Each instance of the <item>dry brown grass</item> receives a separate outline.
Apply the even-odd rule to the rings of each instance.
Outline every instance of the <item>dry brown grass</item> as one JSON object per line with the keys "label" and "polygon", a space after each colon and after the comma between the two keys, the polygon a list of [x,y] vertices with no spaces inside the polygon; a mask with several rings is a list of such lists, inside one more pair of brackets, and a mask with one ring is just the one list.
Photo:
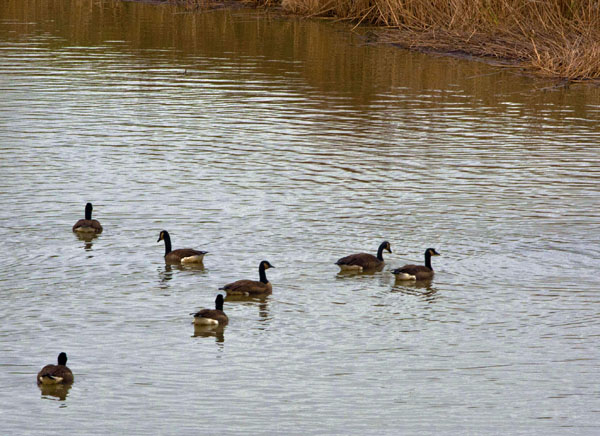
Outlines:
{"label": "dry brown grass", "polygon": [[490,57],[511,61],[544,75],[575,80],[600,78],[600,2],[596,0],[282,0],[282,8],[292,13],[310,16],[326,16],[395,29],[381,32],[383,41],[398,43],[406,47],[444,51],[459,51],[477,56]]}
{"label": "dry brown grass", "polygon": [[[275,7],[279,8],[281,5],[281,0],[155,0],[153,1],[164,2],[174,4],[186,7],[188,9],[205,10],[225,8],[230,8],[247,6],[254,7],[274,8]],[[140,0],[143,1],[152,1],[154,0]]]}

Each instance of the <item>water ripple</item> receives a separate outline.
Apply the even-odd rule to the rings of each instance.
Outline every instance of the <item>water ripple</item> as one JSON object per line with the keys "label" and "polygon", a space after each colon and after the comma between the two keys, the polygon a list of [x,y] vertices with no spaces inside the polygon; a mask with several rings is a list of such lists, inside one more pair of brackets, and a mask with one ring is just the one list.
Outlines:
{"label": "water ripple", "polygon": [[[473,433],[543,431],[565,425],[597,427],[597,412],[586,406],[596,397],[598,306],[600,132],[596,121],[600,106],[596,92],[571,89],[564,95],[530,92],[536,82],[506,73],[477,74],[490,67],[403,53],[391,48],[358,46],[325,25],[226,13],[160,15],[156,5],[102,2],[89,8],[112,12],[94,18],[104,34],[102,41],[65,33],[64,13],[47,20],[0,17],[0,110],[1,148],[0,247],[3,253],[0,345],[12,378],[0,377],[13,394],[5,425],[21,433],[52,427],[55,403],[42,404],[35,429],[30,419],[31,396],[39,396],[31,377],[61,349],[67,350],[78,380],[64,402],[79,433],[193,431],[201,421],[218,433],[319,433],[425,432],[458,433],[468,421]],[[257,279],[257,262],[266,258],[277,268],[267,271],[275,292],[265,299],[225,302],[231,323],[219,334],[194,335],[189,312],[212,305],[219,286],[241,278]],[[384,238],[393,246],[382,272],[357,276],[338,275],[335,260],[349,253],[374,252]],[[209,251],[203,269],[165,267],[163,245],[155,242],[160,229],[169,229],[175,248],[189,246]],[[443,255],[432,260],[437,277],[429,284],[396,283],[390,270],[406,263],[422,263],[424,249],[432,245]],[[81,241],[70,232],[88,200],[106,231],[91,241]],[[318,62],[303,50],[306,34],[323,43],[330,63]],[[263,26],[286,41],[263,46]],[[143,38],[126,30],[145,26],[147,14],[153,30]],[[197,35],[193,15],[206,30]],[[117,11],[126,25],[108,17]],[[219,33],[233,24],[239,32]],[[181,20],[171,27],[161,20]],[[139,423],[141,410],[149,419]]]}

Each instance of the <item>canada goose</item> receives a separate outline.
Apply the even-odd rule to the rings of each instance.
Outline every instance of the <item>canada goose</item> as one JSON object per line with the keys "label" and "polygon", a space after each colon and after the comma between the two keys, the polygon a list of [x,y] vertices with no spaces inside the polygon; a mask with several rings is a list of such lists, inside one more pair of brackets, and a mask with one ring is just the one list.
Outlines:
{"label": "canada goose", "polygon": [[406,265],[400,268],[393,270],[392,273],[395,274],[397,279],[402,280],[425,280],[430,279],[434,276],[434,272],[431,266],[431,256],[439,256],[440,254],[433,248],[428,248],[425,252],[425,265]]}
{"label": "canada goose", "polygon": [[165,254],[164,258],[167,263],[202,263],[204,255],[208,253],[205,251],[200,251],[188,248],[172,250],[171,242],[169,233],[165,230],[161,231],[157,243],[164,239],[165,245]]}
{"label": "canada goose", "polygon": [[88,202],[85,208],[85,219],[78,220],[72,228],[73,232],[82,233],[91,233],[100,234],[103,230],[101,224],[96,220],[91,218],[93,208],[92,204]]}
{"label": "canada goose", "polygon": [[270,294],[272,291],[272,284],[266,279],[265,269],[274,268],[268,261],[264,260],[259,263],[259,273],[260,281],[244,280],[239,280],[235,282],[227,284],[219,289],[226,291],[228,295],[243,295],[266,294]]}
{"label": "canada goose", "polygon": [[69,384],[73,383],[74,379],[72,372],[66,365],[67,357],[66,353],[62,352],[58,355],[58,364],[56,365],[51,364],[44,366],[37,376],[36,380],[38,385],[46,385]]}
{"label": "canada goose", "polygon": [[391,247],[389,241],[384,241],[379,246],[376,257],[367,253],[361,253],[349,255],[339,259],[336,263],[342,271],[352,271],[361,272],[368,269],[375,269],[383,266],[384,262],[382,254],[384,249],[391,253],[392,253]]}
{"label": "canada goose", "polygon": [[215,300],[215,309],[203,309],[194,314],[194,324],[204,326],[211,326],[224,325],[228,323],[228,319],[227,315],[223,311],[223,304],[224,300],[223,295],[219,294]]}

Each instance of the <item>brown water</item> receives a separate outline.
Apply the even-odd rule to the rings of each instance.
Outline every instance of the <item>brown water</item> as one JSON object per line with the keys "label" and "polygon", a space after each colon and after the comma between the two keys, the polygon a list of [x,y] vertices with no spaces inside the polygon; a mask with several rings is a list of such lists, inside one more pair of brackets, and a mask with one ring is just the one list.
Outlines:
{"label": "brown water", "polygon": [[[343,25],[266,16],[247,11],[213,11],[200,14],[165,6],[112,1],[4,0],[0,6],[0,248],[2,252],[0,319],[0,429],[3,434],[594,434],[600,433],[600,274],[600,88],[592,86],[564,88],[482,64],[366,45]],[[189,312],[212,305],[219,286],[239,278],[257,278],[257,265],[264,258],[277,268],[268,271],[274,295],[258,301],[225,301],[230,323],[222,332],[194,332]],[[42,365],[54,362],[59,351],[67,351],[76,382],[62,399],[39,391],[33,379]],[[335,259],[357,251],[373,252],[384,238],[393,246],[383,271],[370,275],[338,275]],[[166,267],[161,244],[156,243],[160,229],[169,229],[175,246],[208,250],[204,269]],[[395,283],[390,270],[407,262],[422,262],[422,252],[431,245],[443,255],[434,259],[435,279],[425,286]],[[86,244],[70,232],[88,200],[94,203],[94,215],[104,226],[103,235]]]}

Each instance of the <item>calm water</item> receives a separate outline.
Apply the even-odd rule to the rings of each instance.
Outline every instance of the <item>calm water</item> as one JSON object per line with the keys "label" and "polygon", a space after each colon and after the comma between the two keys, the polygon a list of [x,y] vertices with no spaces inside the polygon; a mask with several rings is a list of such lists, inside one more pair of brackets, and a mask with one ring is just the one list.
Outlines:
{"label": "calm water", "polygon": [[[598,434],[600,430],[600,274],[600,88],[592,86],[553,88],[552,84],[481,64],[366,45],[343,26],[229,10],[195,14],[166,6],[108,1],[3,0],[0,10],[0,247],[1,251],[0,360],[0,428],[3,434],[512,434]],[[194,332],[189,312],[212,305],[219,286],[240,278],[257,278],[257,265],[264,258],[277,267],[266,272],[274,286],[273,296],[257,301],[225,301],[231,322],[222,332]],[[35,373],[65,350],[76,381],[65,399],[41,393],[35,383]],[[393,248],[384,271],[370,275],[338,275],[335,259],[354,252],[373,251],[386,238]],[[175,246],[209,250],[203,269],[167,268],[162,260],[164,245],[155,243],[160,229],[169,229]],[[389,270],[409,262],[421,262],[426,247],[434,247],[443,255],[434,259],[435,280],[422,286],[396,284]],[[70,230],[90,200],[105,232],[89,243],[77,239]]]}

